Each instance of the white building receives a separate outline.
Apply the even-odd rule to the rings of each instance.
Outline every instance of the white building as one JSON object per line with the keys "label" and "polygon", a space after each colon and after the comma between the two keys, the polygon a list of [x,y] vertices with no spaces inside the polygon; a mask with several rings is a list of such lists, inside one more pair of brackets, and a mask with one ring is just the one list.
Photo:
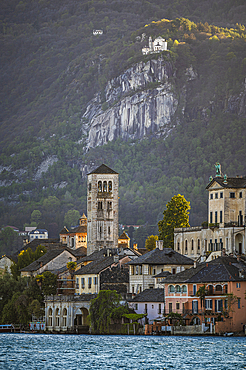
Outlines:
{"label": "white building", "polygon": [[208,206],[207,225],[194,227],[182,228],[176,228],[174,231],[174,250],[193,259],[206,257],[210,254],[210,259],[220,256],[223,250],[227,254],[241,255],[246,253],[245,237],[246,235],[245,226],[246,204],[246,177],[231,177],[223,176],[221,172],[221,168],[219,163],[216,164],[217,171],[216,176],[212,178],[206,188],[208,191]]}
{"label": "white building", "polygon": [[155,280],[155,276],[163,272],[169,272],[172,274],[182,271],[189,268],[193,266],[193,261],[189,258],[186,257],[170,248],[163,248],[163,242],[157,241],[159,248],[155,248],[153,251],[148,252],[129,263],[130,267],[129,273],[129,293],[136,294],[140,293],[146,289],[154,288],[156,283]]}
{"label": "white building", "polygon": [[143,55],[151,54],[154,53],[158,53],[162,51],[166,51],[167,49],[167,42],[163,38],[159,36],[153,41],[152,42],[152,37],[149,37],[149,46],[147,47],[142,48],[142,51]]}
{"label": "white building", "polygon": [[156,289],[147,289],[142,292],[134,297],[128,304],[130,308],[134,309],[136,313],[141,314],[147,314],[148,321],[152,321],[163,316],[164,310],[164,289],[158,289],[160,288]]}
{"label": "white building", "polygon": [[45,229],[36,229],[34,230],[29,232],[29,241],[31,241],[35,239],[48,239],[48,231]]}

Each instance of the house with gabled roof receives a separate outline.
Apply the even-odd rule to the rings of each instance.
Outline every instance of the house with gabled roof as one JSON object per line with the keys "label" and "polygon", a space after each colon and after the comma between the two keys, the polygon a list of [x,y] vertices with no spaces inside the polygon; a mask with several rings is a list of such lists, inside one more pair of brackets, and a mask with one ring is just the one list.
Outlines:
{"label": "house with gabled roof", "polygon": [[149,322],[159,318],[159,319],[163,317],[164,309],[164,289],[162,288],[150,288],[152,289],[147,289],[138,294],[128,301],[128,304],[130,308],[134,309],[136,313],[141,314],[145,314],[148,316],[146,316]]}
{"label": "house with gabled roof", "polygon": [[74,253],[74,251],[68,248],[55,248],[57,249],[52,249],[47,251],[45,254],[35,261],[31,263],[31,264],[21,269],[21,275],[22,277],[27,276],[35,276],[41,274],[45,271],[50,271],[52,272],[62,267],[68,263],[66,262],[74,261],[74,263],[77,259],[77,257]]}
{"label": "house with gabled roof", "polygon": [[240,255],[246,253],[246,231],[245,227],[246,223],[246,176],[228,177],[222,174],[220,164],[216,163],[216,177],[210,177],[210,181],[206,188],[208,192],[208,208],[207,223],[202,226],[183,228],[174,228],[174,250],[187,256],[193,259],[204,259],[204,257],[210,255],[210,259],[220,256],[223,250],[228,254]]}
{"label": "house with gabled roof", "polygon": [[135,259],[129,263],[130,269],[130,277],[129,286],[131,294],[136,294],[141,293],[144,289],[154,288],[155,284],[155,275],[156,275],[162,272],[170,272],[172,275],[178,272],[189,268],[193,266],[193,262],[189,257],[184,256],[170,248],[163,248],[163,241],[157,241],[159,248],[156,248]]}
{"label": "house with gabled roof", "polygon": [[165,290],[165,314],[173,312],[182,315],[187,325],[204,323],[214,325],[214,333],[242,331],[246,323],[246,300],[245,296],[246,286],[246,259],[227,256],[222,256],[211,261],[199,264],[188,270],[166,277],[162,284]]}

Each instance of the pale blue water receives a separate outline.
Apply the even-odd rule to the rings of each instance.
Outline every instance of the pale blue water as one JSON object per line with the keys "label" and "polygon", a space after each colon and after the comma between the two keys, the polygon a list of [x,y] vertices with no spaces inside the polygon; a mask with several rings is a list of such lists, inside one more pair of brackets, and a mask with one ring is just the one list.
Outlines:
{"label": "pale blue water", "polygon": [[46,335],[24,334],[0,334],[0,369],[23,369],[27,370],[44,369],[125,369],[137,370],[142,369],[148,370],[175,369],[191,369],[195,370],[206,369],[226,370],[235,369],[246,369],[246,338],[190,337],[162,337],[140,336],[102,336],[80,335]]}

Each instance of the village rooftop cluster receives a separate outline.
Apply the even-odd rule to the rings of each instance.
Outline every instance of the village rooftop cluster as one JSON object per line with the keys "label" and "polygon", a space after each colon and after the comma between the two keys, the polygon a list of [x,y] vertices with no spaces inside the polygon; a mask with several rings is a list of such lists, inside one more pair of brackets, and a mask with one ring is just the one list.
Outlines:
{"label": "village rooftop cluster", "polygon": [[[50,241],[45,230],[32,230],[29,234],[30,240],[27,245],[34,248],[41,243],[49,250],[40,258],[21,270],[21,276],[34,277],[48,270],[57,276],[57,295],[45,296],[45,315],[42,329],[47,332],[88,333],[90,329],[88,319],[91,301],[103,290],[114,290],[121,296],[121,300],[137,314],[143,314],[138,333],[153,334],[214,334],[244,332],[246,320],[246,267],[245,244],[246,177],[230,177],[222,174],[221,167],[217,162],[215,177],[211,177],[206,189],[208,193],[208,220],[203,226],[174,229],[174,249],[163,247],[163,240],[157,240],[155,249],[149,251],[130,246],[130,239],[125,231],[118,237],[118,225],[119,199],[118,195],[119,181],[119,174],[104,164],[87,175],[87,216],[83,214],[77,227],[70,229],[64,226],[57,241]],[[12,262],[10,257],[4,256],[0,262],[0,269],[9,268]],[[42,328],[34,321],[31,325],[31,329]],[[74,269],[69,268],[69,262],[77,262]]]}

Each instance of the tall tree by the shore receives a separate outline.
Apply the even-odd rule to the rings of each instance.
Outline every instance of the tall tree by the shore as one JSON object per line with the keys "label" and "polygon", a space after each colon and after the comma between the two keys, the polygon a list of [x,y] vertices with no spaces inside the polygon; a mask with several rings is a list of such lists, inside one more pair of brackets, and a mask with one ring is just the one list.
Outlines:
{"label": "tall tree by the shore", "polygon": [[163,219],[158,222],[159,235],[159,239],[163,241],[163,246],[167,248],[174,248],[174,228],[185,227],[189,227],[189,217],[190,203],[181,195],[179,194],[172,197],[171,201],[167,202],[166,209],[163,213]]}

